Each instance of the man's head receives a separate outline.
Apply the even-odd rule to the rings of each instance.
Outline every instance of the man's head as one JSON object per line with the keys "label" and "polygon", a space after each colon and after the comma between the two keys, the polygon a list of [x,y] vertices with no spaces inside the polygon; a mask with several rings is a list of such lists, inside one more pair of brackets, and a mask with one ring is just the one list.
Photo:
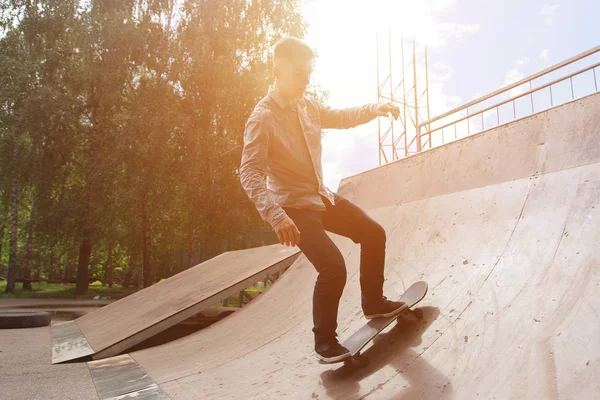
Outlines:
{"label": "man's head", "polygon": [[281,39],[275,44],[273,54],[273,72],[275,76],[275,82],[277,89],[283,97],[290,99],[302,98],[303,94],[310,82],[310,76],[313,70],[314,61],[315,55],[312,49],[304,42],[294,37],[286,37]]}

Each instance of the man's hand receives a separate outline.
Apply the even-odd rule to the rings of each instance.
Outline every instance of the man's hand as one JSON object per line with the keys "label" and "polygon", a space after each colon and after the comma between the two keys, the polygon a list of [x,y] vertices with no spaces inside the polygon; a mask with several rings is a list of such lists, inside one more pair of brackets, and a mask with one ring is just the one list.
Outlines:
{"label": "man's hand", "polygon": [[394,119],[397,120],[399,116],[400,112],[400,108],[395,105],[391,103],[383,103],[377,105],[376,112],[378,116],[388,116],[389,113],[391,113]]}
{"label": "man's hand", "polygon": [[300,243],[300,232],[294,223],[291,218],[288,217],[276,224],[273,228],[278,237],[281,244],[285,244],[287,246],[296,246],[296,244]]}

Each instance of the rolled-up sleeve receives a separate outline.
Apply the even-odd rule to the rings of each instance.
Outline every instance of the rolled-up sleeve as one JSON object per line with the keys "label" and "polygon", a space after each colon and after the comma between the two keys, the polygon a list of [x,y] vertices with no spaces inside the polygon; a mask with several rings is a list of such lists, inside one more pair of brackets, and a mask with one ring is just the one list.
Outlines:
{"label": "rolled-up sleeve", "polygon": [[248,196],[253,202],[262,219],[274,226],[287,217],[286,213],[273,197],[266,185],[267,162],[270,137],[272,137],[272,127],[268,115],[264,114],[252,117],[248,120],[244,134],[244,147],[242,153],[240,172],[240,180],[243,188]]}
{"label": "rolled-up sleeve", "polygon": [[319,110],[320,114],[321,126],[324,129],[330,128],[337,129],[346,129],[355,127],[366,123],[376,118],[376,110],[377,104],[369,104],[359,107],[340,109],[333,109],[330,107],[319,104]]}

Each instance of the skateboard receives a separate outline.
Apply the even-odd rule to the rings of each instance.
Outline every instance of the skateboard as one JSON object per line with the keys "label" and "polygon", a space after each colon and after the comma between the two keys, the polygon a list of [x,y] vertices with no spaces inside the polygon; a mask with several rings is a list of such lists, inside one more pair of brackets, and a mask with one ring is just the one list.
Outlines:
{"label": "skateboard", "polygon": [[351,354],[349,357],[333,362],[326,362],[319,359],[319,364],[330,364],[342,362],[346,365],[362,367],[368,365],[368,359],[360,354],[361,350],[383,330],[402,315],[407,313],[411,313],[420,320],[424,316],[421,310],[412,311],[411,308],[422,300],[426,295],[428,288],[428,284],[423,281],[418,281],[413,284],[403,293],[398,301],[404,302],[407,306],[396,315],[389,317],[382,317],[371,319],[357,331],[348,338],[342,345],[348,349]]}

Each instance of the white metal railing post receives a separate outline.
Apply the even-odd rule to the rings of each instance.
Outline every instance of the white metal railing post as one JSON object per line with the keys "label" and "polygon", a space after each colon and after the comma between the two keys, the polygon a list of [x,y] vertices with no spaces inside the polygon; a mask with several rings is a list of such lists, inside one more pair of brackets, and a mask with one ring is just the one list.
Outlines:
{"label": "white metal railing post", "polygon": [[420,132],[419,119],[418,93],[417,86],[417,78],[416,55],[416,45],[413,39],[413,67],[414,89],[415,115],[416,140],[417,152],[421,152],[422,150],[421,136]]}

